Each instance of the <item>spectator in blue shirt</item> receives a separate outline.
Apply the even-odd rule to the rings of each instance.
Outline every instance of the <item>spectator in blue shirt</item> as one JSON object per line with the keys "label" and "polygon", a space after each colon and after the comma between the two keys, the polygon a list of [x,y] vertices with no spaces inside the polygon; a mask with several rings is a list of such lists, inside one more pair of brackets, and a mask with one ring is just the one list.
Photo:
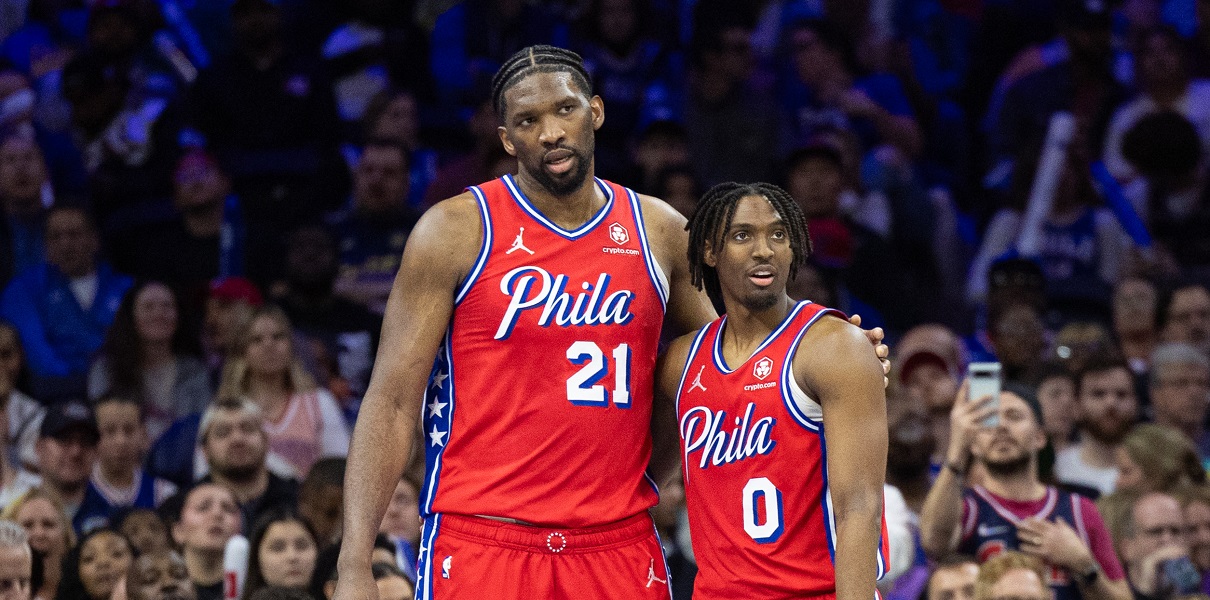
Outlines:
{"label": "spectator in blue shirt", "polygon": [[16,276],[0,296],[0,313],[17,328],[27,356],[34,395],[44,399],[84,393],[86,373],[92,356],[102,343],[107,329],[112,323],[123,296],[133,283],[130,278],[117,272],[98,258],[99,238],[95,227],[84,210],[74,207],[55,207],[46,216],[46,260]]}

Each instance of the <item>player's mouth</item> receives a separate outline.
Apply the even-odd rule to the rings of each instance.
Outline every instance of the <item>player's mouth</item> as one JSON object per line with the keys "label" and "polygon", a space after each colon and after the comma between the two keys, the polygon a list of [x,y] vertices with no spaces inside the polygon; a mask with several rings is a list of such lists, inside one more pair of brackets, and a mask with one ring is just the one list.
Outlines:
{"label": "player's mouth", "polygon": [[749,280],[759,287],[767,287],[773,284],[777,274],[776,269],[770,266],[759,266],[747,272]]}
{"label": "player's mouth", "polygon": [[545,155],[543,161],[546,169],[554,174],[559,175],[565,174],[571,170],[573,166],[573,161],[576,157],[575,151],[567,149],[557,149],[549,152]]}

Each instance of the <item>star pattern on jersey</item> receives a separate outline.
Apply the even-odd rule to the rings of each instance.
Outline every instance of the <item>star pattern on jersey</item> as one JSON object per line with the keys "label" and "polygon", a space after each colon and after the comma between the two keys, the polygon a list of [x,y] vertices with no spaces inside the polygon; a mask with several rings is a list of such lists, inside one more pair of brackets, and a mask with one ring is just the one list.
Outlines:
{"label": "star pattern on jersey", "polygon": [[432,376],[432,380],[431,385],[436,389],[443,389],[443,384],[445,380],[449,377],[441,368],[438,368],[436,373]]}
{"label": "star pattern on jersey", "polygon": [[454,386],[451,369],[446,352],[440,352],[431,372],[425,395],[424,428],[429,440],[429,448],[438,453],[444,449],[449,440],[454,407],[452,395]]}
{"label": "star pattern on jersey", "polygon": [[432,446],[439,446],[444,447],[445,443],[444,439],[448,432],[439,430],[436,424],[434,424],[429,434]]}

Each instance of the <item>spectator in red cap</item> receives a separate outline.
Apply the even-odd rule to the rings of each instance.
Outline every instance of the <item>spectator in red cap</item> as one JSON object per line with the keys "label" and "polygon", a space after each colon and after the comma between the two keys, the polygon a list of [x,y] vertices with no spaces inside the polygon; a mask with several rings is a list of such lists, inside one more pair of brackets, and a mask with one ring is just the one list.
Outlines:
{"label": "spectator in red cap", "polygon": [[941,454],[948,447],[950,427],[949,415],[966,362],[964,347],[960,338],[946,327],[935,324],[926,324],[914,328],[905,333],[895,348],[897,359],[897,380],[907,393],[923,403],[936,443],[934,447],[937,454],[933,458],[934,467],[939,468],[944,458]]}
{"label": "spectator in red cap", "polygon": [[247,325],[255,309],[263,305],[263,298],[258,288],[250,280],[240,277],[223,277],[211,282],[205,308],[202,337],[203,349],[212,374],[221,369],[226,357],[235,344],[241,328]]}

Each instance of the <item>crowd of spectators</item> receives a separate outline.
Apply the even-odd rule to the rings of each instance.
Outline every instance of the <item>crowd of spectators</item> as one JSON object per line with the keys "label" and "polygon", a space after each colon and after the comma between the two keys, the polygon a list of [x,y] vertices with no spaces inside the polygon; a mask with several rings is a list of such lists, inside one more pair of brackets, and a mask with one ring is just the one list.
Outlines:
{"label": "crowd of spectators", "polygon": [[[890,432],[886,503],[893,569],[879,586],[890,600],[945,599],[1058,598],[1197,598],[1210,588],[1210,0],[352,0],[14,0],[0,5],[0,440],[0,519],[0,553],[0,590],[27,588],[34,598],[221,598],[227,542],[239,533],[251,541],[244,598],[330,598],[341,532],[343,458],[377,350],[382,313],[410,230],[427,206],[517,167],[500,145],[488,91],[492,73],[515,50],[539,42],[571,48],[583,56],[608,116],[595,138],[595,174],[657,197],[689,215],[703,190],[722,181],[771,181],[789,190],[808,216],[814,254],[792,283],[792,294],[851,312],[888,331],[894,367],[888,392]],[[374,573],[384,599],[410,597],[416,562],[418,473],[401,478],[382,525]],[[695,570],[680,486],[672,485],[654,511],[678,599],[690,597]],[[969,362],[1000,361],[1005,385],[996,407],[968,397],[962,381]]]}

